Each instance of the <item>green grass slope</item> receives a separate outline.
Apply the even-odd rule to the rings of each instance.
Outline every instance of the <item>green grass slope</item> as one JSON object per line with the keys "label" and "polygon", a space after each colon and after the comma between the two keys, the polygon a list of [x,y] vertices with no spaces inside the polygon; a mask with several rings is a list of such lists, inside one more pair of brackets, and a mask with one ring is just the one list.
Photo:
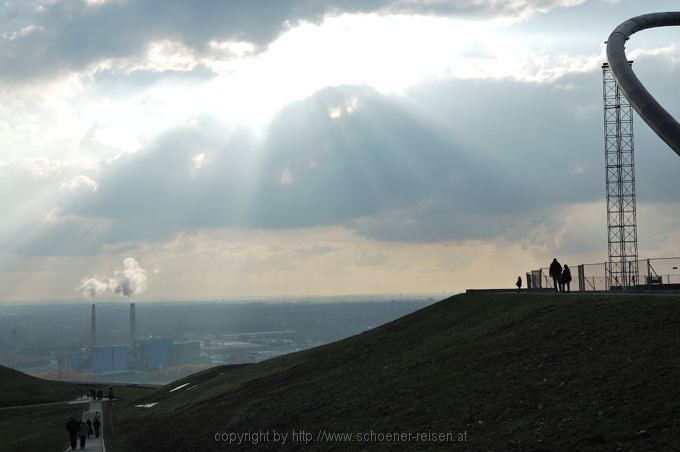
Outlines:
{"label": "green grass slope", "polygon": [[4,366],[0,366],[0,407],[56,402],[70,400],[76,397],[84,392],[81,386],[70,383],[46,380],[33,377],[16,370]]}
{"label": "green grass slope", "polygon": [[60,404],[43,406],[6,409],[0,409],[0,449],[4,452],[49,451],[62,452],[69,446],[69,438],[65,426],[70,416],[80,419],[83,411],[88,406]]}
{"label": "green grass slope", "polygon": [[[215,368],[189,377],[149,394],[145,400],[159,405],[145,410],[118,401],[113,413],[119,450],[167,451],[253,450],[253,441],[227,445],[214,441],[217,432],[270,432],[270,439],[259,438],[258,450],[405,450],[418,448],[492,450],[675,450],[680,433],[680,296],[612,296],[508,294],[477,294],[455,296],[368,332],[332,344],[253,365]],[[327,434],[369,432],[454,433],[465,432],[466,442],[454,444],[438,441],[399,442],[391,441],[356,442],[357,438],[330,441],[317,436],[321,430]],[[293,442],[292,433],[302,430],[312,433],[311,443]],[[289,434],[286,444],[273,442],[273,431]],[[171,393],[172,388],[185,383],[190,385]]]}

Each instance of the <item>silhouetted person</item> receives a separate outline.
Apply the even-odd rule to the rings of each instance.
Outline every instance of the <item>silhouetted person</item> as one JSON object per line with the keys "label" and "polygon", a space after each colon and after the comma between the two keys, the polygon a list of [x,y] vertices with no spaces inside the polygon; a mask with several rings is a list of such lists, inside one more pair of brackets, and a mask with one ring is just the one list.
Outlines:
{"label": "silhouetted person", "polygon": [[97,414],[93,423],[94,431],[96,439],[97,438],[99,438],[100,434],[100,430],[101,424],[98,413]]}
{"label": "silhouetted person", "polygon": [[549,273],[553,280],[553,284],[556,292],[560,291],[559,290],[561,278],[562,268],[561,264],[554,258],[549,268]]}
{"label": "silhouetted person", "polygon": [[81,421],[80,423],[78,432],[80,440],[80,448],[83,449],[85,448],[86,441],[89,430],[88,426],[85,422]]}
{"label": "silhouetted person", "polygon": [[113,388],[109,386],[108,395],[109,400],[113,400],[114,396],[113,392]]}
{"label": "silhouetted person", "polygon": [[75,450],[77,446],[77,438],[80,426],[78,422],[71,416],[66,425],[67,432],[68,430],[71,447],[72,450]]}
{"label": "silhouetted person", "polygon": [[515,284],[519,292],[521,291],[522,281],[522,280],[521,276],[518,276],[516,284]]}
{"label": "silhouetted person", "polygon": [[103,390],[98,390],[97,393],[97,398],[98,400],[102,400],[103,398]]}
{"label": "silhouetted person", "polygon": [[565,290],[565,285],[566,287],[566,292],[570,292],[570,283],[572,279],[571,273],[569,267],[565,264],[561,275],[562,289],[563,293]]}
{"label": "silhouetted person", "polygon": [[92,423],[90,419],[87,419],[86,423],[88,427],[88,433],[87,437],[89,438],[92,436],[93,432]]}

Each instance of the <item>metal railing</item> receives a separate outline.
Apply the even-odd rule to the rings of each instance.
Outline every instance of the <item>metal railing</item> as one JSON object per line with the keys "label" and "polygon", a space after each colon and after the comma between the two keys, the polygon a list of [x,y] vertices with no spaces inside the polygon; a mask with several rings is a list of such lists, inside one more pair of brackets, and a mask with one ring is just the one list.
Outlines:
{"label": "metal railing", "polygon": [[[617,280],[615,275],[610,272],[608,263],[592,263],[569,266],[572,270],[572,290],[577,290],[582,292],[597,291],[622,290],[622,287],[629,287],[635,289],[680,289],[680,257],[671,257],[667,258],[654,258],[637,260],[638,273],[630,272],[630,280],[623,283]],[[527,288],[532,289],[554,289],[553,281],[549,274],[549,269],[544,267],[526,273]],[[631,268],[634,268],[634,263],[630,262]]]}

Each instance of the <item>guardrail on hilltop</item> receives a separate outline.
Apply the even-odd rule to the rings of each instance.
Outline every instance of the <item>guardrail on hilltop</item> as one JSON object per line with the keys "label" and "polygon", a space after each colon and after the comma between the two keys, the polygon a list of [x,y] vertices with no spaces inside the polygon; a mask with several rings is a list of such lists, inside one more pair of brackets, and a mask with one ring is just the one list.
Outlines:
{"label": "guardrail on hilltop", "polygon": [[[637,289],[680,289],[680,257],[670,257],[668,258],[654,258],[638,260],[638,274],[634,275],[632,271],[630,279],[625,286]],[[571,284],[575,290],[585,292],[621,290],[622,284],[610,275],[608,262],[598,263],[582,264],[575,266],[571,266],[573,280]],[[553,281],[549,274],[548,267],[530,271],[526,273],[526,283],[528,289],[554,289]]]}

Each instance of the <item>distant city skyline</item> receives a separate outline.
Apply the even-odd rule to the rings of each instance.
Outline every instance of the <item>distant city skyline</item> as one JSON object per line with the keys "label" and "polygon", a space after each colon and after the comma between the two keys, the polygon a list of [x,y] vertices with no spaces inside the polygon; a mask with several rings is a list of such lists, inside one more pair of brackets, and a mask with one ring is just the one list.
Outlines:
{"label": "distant city skyline", "polygon": [[[451,293],[474,287],[510,287],[527,270],[547,266],[554,256],[569,265],[606,261],[601,65],[605,60],[603,42],[618,23],[638,14],[677,9],[677,2],[620,0],[444,1],[387,0],[306,2],[291,0],[267,7],[260,3],[203,2],[199,8],[181,0],[73,0],[58,2],[29,0],[4,3],[0,11],[0,96],[0,301],[65,300],[102,296],[106,289],[141,300],[321,296],[374,293]],[[680,160],[636,117],[639,257],[680,256],[679,220]],[[640,79],[670,112],[680,117],[680,36],[675,29],[641,31],[628,42],[628,54]]]}

